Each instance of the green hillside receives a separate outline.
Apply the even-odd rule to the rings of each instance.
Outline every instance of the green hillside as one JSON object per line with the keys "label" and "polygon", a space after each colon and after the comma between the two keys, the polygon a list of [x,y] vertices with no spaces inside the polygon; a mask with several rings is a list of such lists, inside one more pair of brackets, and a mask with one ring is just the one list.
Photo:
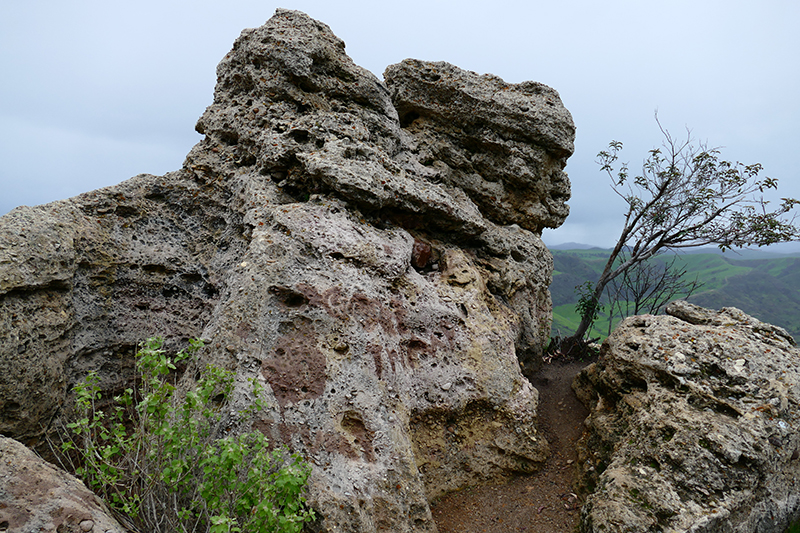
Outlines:
{"label": "green hillside", "polygon": [[[698,279],[703,285],[700,290],[690,297],[689,301],[708,308],[736,307],[760,320],[780,326],[788,330],[796,339],[800,339],[800,256],[743,259],[735,254],[701,253],[679,255],[675,267],[687,270],[686,277],[691,280]],[[580,318],[575,311],[576,296],[575,287],[588,280],[593,282],[598,278],[608,256],[609,250],[591,249],[587,250],[553,250],[555,272],[551,288],[554,310],[552,334],[562,336],[571,334],[576,328]],[[590,336],[605,337],[609,332],[609,319],[606,313],[602,313]],[[671,261],[673,256],[666,254],[653,259],[657,261]],[[611,325],[612,329],[619,320],[615,319]],[[759,257],[751,252],[747,257]]]}

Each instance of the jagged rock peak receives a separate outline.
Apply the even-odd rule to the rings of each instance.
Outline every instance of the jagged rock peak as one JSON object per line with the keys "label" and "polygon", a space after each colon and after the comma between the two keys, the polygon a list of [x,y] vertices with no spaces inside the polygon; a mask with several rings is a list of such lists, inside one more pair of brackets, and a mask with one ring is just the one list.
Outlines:
{"label": "jagged rock peak", "polygon": [[491,139],[499,144],[503,140],[514,140],[547,147],[555,156],[569,157],[574,151],[575,128],[569,113],[564,107],[557,91],[541,83],[528,81],[517,84],[506,83],[499,77],[489,74],[479,75],[444,62],[433,62],[408,59],[386,69],[384,75],[402,124],[407,125],[420,117],[434,118],[441,123],[451,123],[468,135],[489,134]]}
{"label": "jagged rock peak", "polygon": [[510,84],[493,75],[478,75],[446,63],[406,60],[387,68],[384,75],[402,124],[415,140],[415,156],[427,167],[435,169],[433,178],[465,192],[487,218],[498,224],[515,224],[540,234],[542,227],[554,228],[561,225],[569,212],[566,203],[570,196],[570,184],[563,169],[573,150],[575,131],[571,116],[564,107],[556,90],[536,82]]}
{"label": "jagged rock peak", "polygon": [[219,67],[215,99],[196,126],[216,148],[216,158],[209,159],[204,147],[189,156],[186,166],[218,177],[246,166],[280,183],[283,191],[297,198],[327,191],[385,217],[429,217],[427,224],[471,237],[485,231],[487,220],[500,225],[515,224],[540,234],[542,227],[558,227],[568,214],[569,182],[563,169],[573,150],[574,126],[556,91],[536,82],[509,84],[492,75],[480,76],[445,63],[429,63],[407,60],[386,70],[386,86],[368,71],[355,65],[344,51],[344,43],[332,34],[328,27],[297,11],[281,10],[263,27],[244,31]]}

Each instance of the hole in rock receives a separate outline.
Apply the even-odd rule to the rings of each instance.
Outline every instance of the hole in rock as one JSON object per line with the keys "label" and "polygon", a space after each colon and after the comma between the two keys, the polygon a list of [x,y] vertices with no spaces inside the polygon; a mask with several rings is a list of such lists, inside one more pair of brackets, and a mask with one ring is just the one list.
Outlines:
{"label": "hole in rock", "polygon": [[200,282],[203,279],[201,275],[196,273],[185,273],[181,275],[182,280],[188,283],[192,284]]}
{"label": "hole in rock", "polygon": [[121,217],[130,217],[138,215],[139,211],[134,207],[130,206],[126,206],[120,205],[115,209],[115,214]]}
{"label": "hole in rock", "polygon": [[410,111],[400,116],[400,121],[401,127],[407,127],[413,123],[417,119],[421,116],[416,111]]}
{"label": "hole in rock", "polygon": [[252,166],[256,164],[256,157],[249,153],[247,153],[234,162],[237,167],[247,167]]}
{"label": "hole in rock", "polygon": [[305,130],[299,129],[293,129],[288,134],[291,138],[300,143],[308,142],[309,138],[309,132]]}
{"label": "hole in rock", "polygon": [[173,298],[182,294],[183,290],[179,287],[175,286],[168,286],[162,289],[161,293],[164,298]]}
{"label": "hole in rock", "polygon": [[296,308],[306,305],[309,301],[306,296],[290,288],[278,286],[273,286],[269,288],[269,292],[273,294],[279,301],[287,307]]}

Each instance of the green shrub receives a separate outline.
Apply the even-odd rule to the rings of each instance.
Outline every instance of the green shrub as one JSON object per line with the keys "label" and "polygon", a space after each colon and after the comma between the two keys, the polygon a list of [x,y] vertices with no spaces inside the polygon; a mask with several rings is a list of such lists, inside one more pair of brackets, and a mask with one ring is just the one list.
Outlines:
{"label": "green shrub", "polygon": [[240,412],[230,413],[229,398],[233,388],[233,373],[210,365],[198,373],[195,387],[180,395],[176,389],[176,363],[189,360],[203,346],[201,341],[191,341],[190,346],[171,359],[162,348],[164,339],[152,338],[141,344],[136,357],[136,366],[139,383],[137,389],[127,389],[102,411],[98,375],[93,372],[75,386],[77,420],[67,425],[72,434],[61,444],[64,454],[77,458],[76,473],[116,510],[125,514],[141,530],[161,532],[298,532],[315,514],[305,504],[303,495],[311,467],[297,456],[280,449],[270,450],[266,437],[260,432],[239,433],[230,429],[239,420],[248,420],[262,405],[260,385],[253,379],[254,404]]}

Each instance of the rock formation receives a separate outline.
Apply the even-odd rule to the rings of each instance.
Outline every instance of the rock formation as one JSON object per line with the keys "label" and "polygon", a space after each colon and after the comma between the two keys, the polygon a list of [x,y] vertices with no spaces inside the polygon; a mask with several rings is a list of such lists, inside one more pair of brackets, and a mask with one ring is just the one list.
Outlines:
{"label": "rock formation", "polygon": [[247,401],[246,378],[258,378],[267,390],[269,409],[259,414],[254,426],[311,459],[310,501],[324,518],[318,526],[329,531],[435,531],[427,500],[448,491],[535,469],[549,451],[536,429],[537,394],[520,370],[535,370],[550,332],[552,258],[540,239],[541,228],[559,226],[566,216],[570,185],[562,169],[573,149],[574,127],[556,92],[538,83],[508,84],[496,77],[463,71],[449,64],[408,60],[387,69],[384,84],[351,61],[331,29],[299,12],[280,10],[263,27],[244,31],[219,66],[214,101],[196,124],[204,139],[190,152],[182,169],[162,176],[140,175],[121,184],[43,206],[18,208],[0,219],[0,432],[35,447],[44,430],[62,411],[70,387],[91,369],[99,370],[106,390],[115,391],[130,382],[134,346],[145,337],[163,334],[173,348],[194,335],[210,340],[202,360],[233,369],[242,385],[236,401]]}
{"label": "rock formation", "polygon": [[715,313],[681,301],[668,305],[667,316],[639,316],[626,319],[604,343],[598,362],[586,368],[572,385],[591,411],[579,452],[584,488],[592,492],[582,510],[582,532],[693,532],[782,533],[800,517],[800,409],[800,351],[785,330],[758,321],[731,307]]}
{"label": "rock formation", "polygon": [[45,531],[63,533],[122,533],[126,530],[111,516],[104,503],[79,480],[44,461],[23,445],[12,439],[0,436],[0,531],[19,532]]}

